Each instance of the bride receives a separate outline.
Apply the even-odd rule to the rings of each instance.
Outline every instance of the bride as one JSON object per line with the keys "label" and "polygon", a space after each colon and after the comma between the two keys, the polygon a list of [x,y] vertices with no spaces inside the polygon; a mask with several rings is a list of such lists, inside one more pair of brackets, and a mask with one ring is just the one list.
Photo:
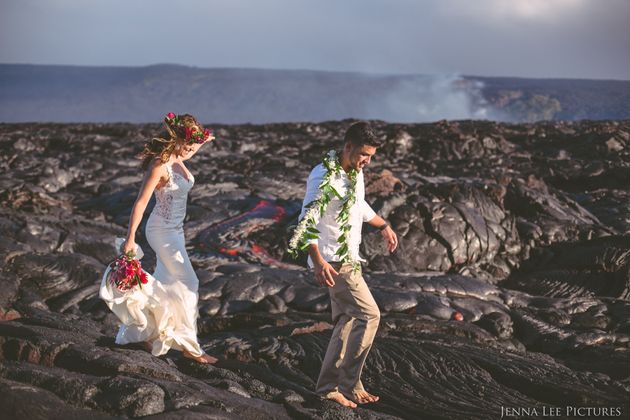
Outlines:
{"label": "bride", "polygon": [[147,350],[157,356],[164,354],[171,348],[182,351],[184,356],[201,363],[214,363],[218,360],[204,353],[197,340],[197,324],[198,280],[186,251],[183,225],[186,209],[187,196],[194,183],[194,178],[183,163],[189,159],[207,142],[214,139],[209,130],[203,128],[192,115],[169,113],[163,120],[170,139],[155,138],[147,143],[143,152],[142,168],[146,171],[143,183],[131,213],[127,237],[121,248],[121,252],[136,251],[135,235],[152,194],[155,192],[156,204],[147,220],[146,235],[149,244],[156,254],[157,262],[152,281],[152,287],[146,288],[150,304],[142,305],[142,314],[129,307],[123,317],[139,319],[143,322],[124,322],[116,338],[116,344],[143,342]]}

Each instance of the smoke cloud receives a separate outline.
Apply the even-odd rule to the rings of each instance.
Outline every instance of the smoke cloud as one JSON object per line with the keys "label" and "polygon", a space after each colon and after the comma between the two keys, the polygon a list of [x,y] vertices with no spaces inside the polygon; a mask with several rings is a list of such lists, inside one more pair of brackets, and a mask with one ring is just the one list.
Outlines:
{"label": "smoke cloud", "polygon": [[493,110],[483,97],[481,91],[483,83],[478,81],[466,80],[459,76],[427,76],[399,82],[388,91],[382,101],[370,107],[369,114],[381,119],[396,122],[430,122],[445,119],[455,120],[468,119],[499,119],[499,114]]}

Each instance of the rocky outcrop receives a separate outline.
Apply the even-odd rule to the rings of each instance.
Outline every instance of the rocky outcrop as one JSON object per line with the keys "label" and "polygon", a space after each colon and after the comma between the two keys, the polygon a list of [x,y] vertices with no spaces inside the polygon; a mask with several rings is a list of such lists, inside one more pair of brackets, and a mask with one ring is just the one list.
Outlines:
{"label": "rocky outcrop", "polygon": [[[593,122],[516,125],[463,121],[416,125],[373,123],[385,143],[366,172],[367,199],[398,233],[401,247],[392,255],[386,251],[379,232],[366,225],[361,251],[368,258],[364,275],[382,312],[380,327],[363,375],[366,387],[381,395],[381,402],[352,411],[320,399],[312,392],[331,330],[328,291],[315,284],[302,259],[292,260],[286,253],[287,228],[297,219],[308,173],[328,149],[337,146],[348,121],[326,123],[215,127],[217,142],[203,149],[189,164],[197,182],[191,193],[185,227],[189,253],[199,277],[199,333],[203,349],[221,360],[214,366],[198,365],[173,351],[157,359],[137,346],[118,346],[113,343],[118,321],[97,296],[103,267],[116,256],[112,239],[123,234],[141,179],[135,154],[141,150],[141,139],[157,131],[157,125],[0,125],[0,164],[5,175],[0,179],[0,319],[0,406],[10,418],[120,418],[150,416],[157,418],[407,418],[499,418],[503,407],[581,406],[618,407],[627,415],[630,386],[630,295],[628,219],[623,212],[629,196],[625,181],[630,125],[626,122]],[[156,259],[142,236],[143,225],[137,237],[146,254],[142,264],[151,271]]]}

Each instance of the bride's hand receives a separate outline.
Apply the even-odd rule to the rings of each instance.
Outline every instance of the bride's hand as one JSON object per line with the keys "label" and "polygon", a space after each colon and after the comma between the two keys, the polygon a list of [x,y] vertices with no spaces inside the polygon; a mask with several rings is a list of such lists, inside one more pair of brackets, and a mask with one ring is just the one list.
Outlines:
{"label": "bride's hand", "polygon": [[124,254],[126,254],[130,251],[134,253],[135,253],[136,247],[135,241],[131,240],[127,240],[122,244],[121,248],[121,252]]}

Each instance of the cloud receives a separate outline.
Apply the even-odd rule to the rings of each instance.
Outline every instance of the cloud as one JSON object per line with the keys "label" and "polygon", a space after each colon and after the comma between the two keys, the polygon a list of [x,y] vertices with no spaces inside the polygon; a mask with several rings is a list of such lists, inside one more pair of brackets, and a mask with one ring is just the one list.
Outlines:
{"label": "cloud", "polygon": [[165,62],[205,67],[246,67],[426,74],[461,74],[495,76],[607,78],[630,79],[630,57],[628,53],[630,1],[626,0],[336,0],[250,0],[110,0],[106,1],[62,0],[0,0],[0,62],[100,65],[146,65]]}
{"label": "cloud", "polygon": [[473,2],[467,2],[448,0],[442,0],[441,5],[442,11],[452,14],[460,14],[471,17],[480,18],[484,20],[492,19],[496,20],[509,19],[538,20],[536,21],[554,20],[560,17],[568,15],[573,15],[583,10],[588,3],[584,0],[476,0]]}

